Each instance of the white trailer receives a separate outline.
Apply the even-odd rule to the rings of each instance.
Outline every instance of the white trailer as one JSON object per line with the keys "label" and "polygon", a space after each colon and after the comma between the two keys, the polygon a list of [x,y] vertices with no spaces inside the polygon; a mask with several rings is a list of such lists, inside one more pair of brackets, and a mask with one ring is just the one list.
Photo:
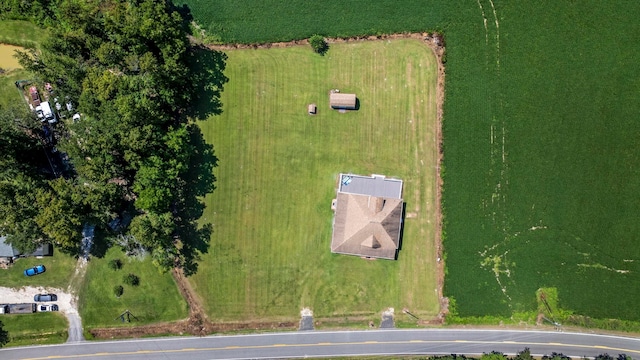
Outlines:
{"label": "white trailer", "polygon": [[48,101],[40,103],[40,106],[42,110],[43,117],[41,121],[47,121],[52,124],[57,122],[57,119],[55,114],[52,110],[50,105]]}

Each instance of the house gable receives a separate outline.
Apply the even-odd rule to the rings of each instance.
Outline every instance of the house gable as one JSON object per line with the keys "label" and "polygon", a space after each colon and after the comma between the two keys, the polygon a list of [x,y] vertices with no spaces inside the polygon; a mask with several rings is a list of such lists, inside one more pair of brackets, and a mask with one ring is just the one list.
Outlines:
{"label": "house gable", "polygon": [[[400,236],[402,227],[404,203],[400,197],[377,196],[364,194],[348,193],[339,190],[337,195],[331,248],[332,252],[337,253],[376,258],[395,259],[400,243]],[[341,178],[344,182],[343,174]]]}

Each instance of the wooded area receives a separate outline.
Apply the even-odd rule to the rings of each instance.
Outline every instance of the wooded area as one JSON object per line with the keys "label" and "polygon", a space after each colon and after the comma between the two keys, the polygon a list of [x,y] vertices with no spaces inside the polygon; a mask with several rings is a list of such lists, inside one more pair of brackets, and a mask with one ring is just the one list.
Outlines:
{"label": "wooded area", "polygon": [[20,64],[32,73],[37,84],[51,83],[57,98],[75,100],[81,120],[60,122],[55,127],[56,149],[69,156],[61,175],[50,168],[40,143],[43,129],[34,115],[25,110],[23,104],[0,110],[0,147],[4,152],[0,165],[0,233],[7,236],[8,242],[23,251],[29,251],[46,242],[53,242],[60,250],[74,254],[80,254],[83,225],[96,225],[94,255],[103,254],[118,231],[112,224],[130,222],[124,237],[129,243],[122,246],[141,246],[150,252],[156,264],[164,271],[178,265],[189,275],[196,271],[199,254],[208,251],[211,225],[196,223],[205,208],[200,198],[214,189],[213,169],[217,162],[213,147],[205,142],[199,129],[190,119],[203,119],[210,114],[200,112],[194,104],[208,102],[207,110],[214,113],[220,109],[219,96],[227,79],[223,75],[226,55],[193,45],[188,41],[190,18],[188,11],[164,0],[86,2],[68,0],[39,2],[0,1],[1,18],[23,18],[43,26],[47,34],[39,48],[19,53]]}

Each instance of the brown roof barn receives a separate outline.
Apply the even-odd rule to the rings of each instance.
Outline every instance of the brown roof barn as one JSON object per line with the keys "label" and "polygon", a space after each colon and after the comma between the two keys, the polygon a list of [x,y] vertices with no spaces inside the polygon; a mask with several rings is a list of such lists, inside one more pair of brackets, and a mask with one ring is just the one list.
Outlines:
{"label": "brown roof barn", "polygon": [[336,109],[347,109],[352,110],[356,109],[356,103],[357,101],[356,94],[352,94],[338,93],[334,92],[330,94],[330,104],[331,108]]}
{"label": "brown roof barn", "polygon": [[331,252],[336,253],[376,258],[396,259],[402,230],[403,216],[402,181],[395,179],[388,179],[381,175],[366,176],[340,174],[340,179],[337,197],[335,201],[335,213],[331,246]]}

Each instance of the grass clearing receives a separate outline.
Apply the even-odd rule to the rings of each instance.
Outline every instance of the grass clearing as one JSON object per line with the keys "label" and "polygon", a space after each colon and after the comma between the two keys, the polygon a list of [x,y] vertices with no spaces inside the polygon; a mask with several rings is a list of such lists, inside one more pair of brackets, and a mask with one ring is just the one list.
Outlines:
{"label": "grass clearing", "polygon": [[[2,279],[0,282],[0,286],[16,288],[20,288],[26,286],[38,286],[51,287],[65,289],[69,286],[69,282],[74,272],[76,263],[76,259],[68,255],[58,252],[54,247],[54,256],[38,258],[32,257],[22,258],[14,262],[12,266],[7,269],[0,269],[0,274],[2,274]],[[23,274],[23,270],[40,264],[45,265],[46,269],[45,273],[34,276],[28,277]]]}
{"label": "grass clearing", "polygon": [[[435,316],[439,309],[436,288],[433,203],[435,198],[436,60],[430,49],[416,39],[335,44],[323,58],[307,47],[229,51],[225,74],[230,79],[222,96],[223,114],[200,124],[206,139],[215,146],[220,163],[216,171],[218,189],[206,198],[207,208],[203,218],[215,225],[209,253],[203,256],[198,273],[191,279],[212,320],[295,319],[302,307],[311,307],[316,317],[356,315],[371,316],[388,307],[407,308],[422,316]],[[340,171],[367,175],[373,173],[401,178],[405,181],[404,194],[407,210],[416,215],[405,220],[403,242],[398,261],[367,261],[357,257],[330,254],[332,223],[331,199],[335,197],[337,176]],[[360,110],[342,114],[328,108],[328,91],[333,88],[356,93],[360,101]],[[318,115],[308,116],[306,106],[311,103],[318,104]]]}
{"label": "grass clearing", "polygon": [[67,320],[62,314],[55,312],[47,313],[19,314],[10,315],[12,314],[1,315],[0,320],[4,325],[4,330],[9,332],[10,342],[5,345],[7,347],[52,344],[63,343],[68,338],[67,327]]}
{"label": "grass clearing", "polygon": [[20,69],[14,69],[0,76],[0,107],[7,108],[13,106],[27,106],[21,91],[15,86],[15,81],[28,79],[32,76],[27,71]]}
{"label": "grass clearing", "polygon": [[29,79],[32,75],[21,69],[14,55],[16,50],[22,50],[25,48],[37,48],[42,36],[46,36],[45,32],[35,25],[27,21],[11,20],[3,20],[0,24],[0,69],[4,69],[5,73],[0,75],[0,106],[7,107],[17,102],[22,99],[21,95],[14,85],[15,81],[20,80]]}
{"label": "grass clearing", "polygon": [[[161,274],[148,257],[142,261],[126,257],[119,248],[115,247],[110,249],[103,258],[92,258],[89,263],[79,298],[79,309],[85,331],[99,327],[106,327],[139,325],[164,321],[172,321],[184,318],[188,315],[186,303],[181,296],[170,273]],[[123,323],[116,318],[127,309],[139,320],[128,323]],[[125,284],[124,277],[131,273],[139,276],[140,282],[138,286],[132,286]],[[123,264],[121,270],[114,270],[109,267],[108,262],[113,259],[121,259]],[[114,287],[118,285],[123,286],[124,292],[120,298],[115,298]]]}
{"label": "grass clearing", "polygon": [[0,44],[8,44],[31,48],[37,48],[43,36],[46,36],[46,32],[31,22],[18,20],[4,20],[0,22]]}
{"label": "grass clearing", "polygon": [[3,20],[0,24],[0,69],[4,69],[5,73],[0,75],[0,107],[8,107],[13,104],[23,101],[22,96],[15,86],[15,81],[19,80],[30,79],[31,75],[21,68],[14,57],[15,49],[20,50],[26,47],[30,47],[37,48],[41,36],[46,36],[44,31],[28,21],[8,20]]}

